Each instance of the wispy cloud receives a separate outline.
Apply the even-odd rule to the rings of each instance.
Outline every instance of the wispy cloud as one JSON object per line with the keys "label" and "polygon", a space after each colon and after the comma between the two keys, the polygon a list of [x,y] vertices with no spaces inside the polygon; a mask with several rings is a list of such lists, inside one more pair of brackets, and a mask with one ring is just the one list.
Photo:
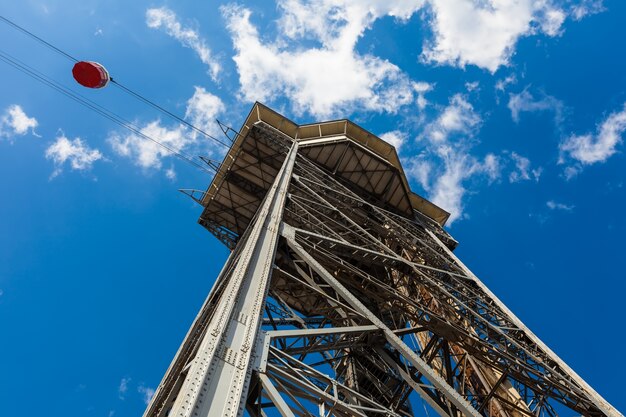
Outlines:
{"label": "wispy cloud", "polygon": [[432,202],[445,209],[451,213],[449,220],[449,225],[464,216],[464,197],[468,190],[465,183],[471,178],[479,174],[486,175],[492,182],[499,177],[499,166],[497,157],[492,154],[488,154],[482,161],[468,154],[457,152],[450,147],[443,152],[440,149],[440,154],[444,161],[444,166],[443,173],[437,176],[429,196]]}
{"label": "wispy cloud", "polygon": [[118,395],[120,399],[124,400],[129,387],[129,383],[131,382],[131,378],[127,377],[123,377],[120,382],[118,389]]}
{"label": "wispy cloud", "polygon": [[509,97],[508,108],[510,109],[513,120],[518,124],[520,120],[520,114],[524,112],[531,112],[550,111],[554,113],[554,120],[557,125],[561,123],[563,118],[563,112],[564,106],[562,102],[554,97],[543,93],[538,94],[538,97],[534,96],[533,96],[528,88],[517,94],[510,94]]}
{"label": "wispy cloud", "polygon": [[626,102],[622,110],[611,114],[597,126],[595,133],[589,133],[581,135],[573,135],[564,140],[559,147],[561,155],[559,162],[566,163],[573,160],[574,164],[566,167],[565,174],[569,179],[581,171],[583,166],[603,162],[613,155],[617,152],[616,147],[623,142],[622,136],[626,130]]}
{"label": "wispy cloud", "polygon": [[138,393],[142,394],[142,399],[147,406],[155,393],[155,390],[142,384],[140,384],[137,389]]}
{"label": "wispy cloud", "polygon": [[468,92],[471,92],[480,91],[480,83],[477,81],[473,81],[475,82],[467,82],[465,83],[465,87]]}
{"label": "wispy cloud", "polygon": [[379,137],[396,148],[397,153],[398,152],[407,139],[407,134],[399,130],[393,130],[379,135]]}
{"label": "wispy cloud", "polygon": [[165,174],[166,178],[167,178],[172,181],[175,181],[177,177],[176,171],[175,170],[173,166],[169,167],[171,168],[166,169]]}
{"label": "wispy cloud", "polygon": [[171,10],[165,7],[151,8],[146,11],[146,23],[150,28],[163,30],[170,36],[176,39],[184,46],[192,49],[198,56],[202,62],[208,66],[211,77],[215,80],[221,69],[221,67],[217,60],[213,57],[210,49],[207,45],[205,40],[200,36],[198,32],[192,28],[184,26],[180,23],[176,14]]}
{"label": "wispy cloud", "polygon": [[[161,120],[157,119],[139,126],[140,135],[133,132],[119,131],[110,132],[107,140],[116,154],[132,159],[136,165],[146,170],[156,170],[162,168],[164,159],[171,156],[176,152],[195,153],[213,155],[224,151],[213,142],[208,140],[200,141],[197,132],[181,124],[170,126],[164,124]],[[219,130],[215,120],[224,110],[224,105],[218,97],[208,92],[203,87],[195,87],[193,96],[187,101],[185,116],[190,123],[209,134],[217,135]],[[169,179],[175,178],[175,172],[170,168],[165,173]]]}
{"label": "wispy cloud", "polygon": [[509,155],[515,166],[514,170],[510,172],[509,177],[509,181],[512,183],[523,181],[533,180],[538,183],[540,177],[543,170],[541,167],[535,168],[531,168],[531,161],[527,158],[520,155],[514,152]]}
{"label": "wispy cloud", "polygon": [[0,138],[4,137],[10,139],[18,135],[25,135],[30,131],[33,135],[38,136],[34,129],[38,126],[38,122],[36,118],[28,116],[20,105],[14,104],[7,107],[4,113],[0,118]]}
{"label": "wispy cloud", "polygon": [[423,151],[418,155],[404,159],[407,175],[420,183],[431,201],[450,212],[449,225],[464,216],[464,198],[467,192],[468,182],[473,179],[482,178],[489,182],[497,181],[501,172],[501,164],[498,157],[490,153],[481,158],[472,155],[471,149],[477,143],[476,135],[482,123],[481,117],[463,95],[457,94],[451,98],[449,104],[442,109],[434,120],[426,125],[422,134],[419,138],[419,142],[423,147]]}
{"label": "wispy cloud", "polygon": [[606,10],[603,4],[603,0],[582,0],[579,4],[575,4],[571,6],[571,14],[575,20],[580,20],[589,15],[597,14]]}
{"label": "wispy cloud", "polygon": [[86,171],[90,170],[96,161],[103,159],[102,153],[97,149],[89,147],[81,138],[69,139],[61,131],[53,143],[45,150],[45,157],[54,163],[55,169],[51,175],[51,179],[57,176],[63,171],[63,167],[68,163],[71,170],[80,171]]}
{"label": "wispy cloud", "polygon": [[561,203],[556,202],[552,200],[548,200],[550,201],[547,201],[546,206],[551,210],[557,210],[571,212],[576,207],[573,205],[568,205]]}
{"label": "wispy cloud", "polygon": [[507,88],[509,85],[513,85],[518,82],[517,81],[517,76],[514,74],[510,74],[504,78],[497,80],[495,84],[495,90],[498,92],[504,92]]}
{"label": "wispy cloud", "polygon": [[412,85],[415,92],[417,96],[416,100],[416,104],[419,110],[424,110],[429,103],[425,96],[427,92],[434,90],[434,85],[429,83],[423,82],[413,82]]}

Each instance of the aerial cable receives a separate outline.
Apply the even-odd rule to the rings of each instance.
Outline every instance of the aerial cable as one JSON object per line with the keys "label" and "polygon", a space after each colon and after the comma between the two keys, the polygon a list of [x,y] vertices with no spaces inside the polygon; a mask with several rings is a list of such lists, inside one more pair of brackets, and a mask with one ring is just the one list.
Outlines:
{"label": "aerial cable", "polygon": [[164,108],[141,95],[133,91],[120,83],[111,77],[110,82],[128,94],[158,110],[188,127],[197,132],[225,147],[230,149],[230,145],[227,144],[213,136],[201,129],[191,124],[182,118],[178,116]]}
{"label": "aerial cable", "polygon": [[[130,89],[111,77],[110,78],[110,82],[119,88],[124,92],[152,107],[158,110],[186,126],[221,145],[230,149],[230,145],[225,143],[221,140],[213,136],[201,129],[193,125],[182,118],[171,112],[140,94]],[[41,43],[55,52],[76,63],[80,63],[82,62],[66,52],[50,43],[7,18],[1,15],[0,16],[0,20],[4,22],[13,28],[23,33]]]}
{"label": "aerial cable", "polygon": [[60,54],[64,56],[70,60],[74,62],[78,62],[78,60],[69,54],[58,48],[24,28],[5,17],[0,14],[0,19],[10,26],[17,30],[38,41],[47,47]]}
{"label": "aerial cable", "polygon": [[197,162],[190,156],[181,151],[171,147],[144,133],[140,129],[118,115],[98,104],[56,82],[42,73],[24,63],[1,50],[0,51],[0,60],[12,66],[27,75],[61,93],[73,100],[130,131],[143,138],[151,141],[165,149],[170,153],[205,172],[212,174],[214,173],[208,169],[204,165]]}
{"label": "aerial cable", "polygon": [[172,154],[206,172],[212,173],[202,165],[194,161],[193,158],[145,134],[138,128],[114,113],[81,95],[70,90],[29,66],[5,53],[0,50],[0,59],[17,69],[46,85],[52,88],[108,119],[140,136],[157,144],[165,149]]}

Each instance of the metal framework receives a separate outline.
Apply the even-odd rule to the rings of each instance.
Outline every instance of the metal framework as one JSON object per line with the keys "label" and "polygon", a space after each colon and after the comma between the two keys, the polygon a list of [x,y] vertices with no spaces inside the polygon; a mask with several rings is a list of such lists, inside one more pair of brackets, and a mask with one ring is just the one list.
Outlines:
{"label": "metal framework", "polygon": [[531,332],[452,252],[457,243],[441,228],[448,214],[410,191],[394,148],[347,120],[298,126],[257,102],[206,192],[189,194],[205,207],[199,221],[233,251],[145,412],[144,417],[250,416],[410,416],[437,413],[443,416],[492,416],[511,417],[573,415],[621,417],[620,413],[610,405]]}

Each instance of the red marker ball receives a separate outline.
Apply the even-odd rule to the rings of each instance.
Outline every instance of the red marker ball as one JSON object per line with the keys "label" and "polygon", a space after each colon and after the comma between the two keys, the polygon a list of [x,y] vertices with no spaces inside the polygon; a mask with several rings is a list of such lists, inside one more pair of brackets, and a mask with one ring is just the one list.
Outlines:
{"label": "red marker ball", "polygon": [[110,80],[110,77],[107,70],[99,63],[90,61],[80,61],[74,65],[72,72],[74,79],[80,84],[86,87],[96,89],[105,87]]}

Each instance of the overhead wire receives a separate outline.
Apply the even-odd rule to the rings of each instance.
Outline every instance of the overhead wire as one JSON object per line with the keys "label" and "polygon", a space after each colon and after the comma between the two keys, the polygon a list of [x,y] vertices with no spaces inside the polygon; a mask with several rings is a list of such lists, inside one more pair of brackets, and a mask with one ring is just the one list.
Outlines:
{"label": "overhead wire", "polygon": [[201,129],[193,125],[182,118],[171,112],[159,105],[153,102],[141,95],[133,91],[127,87],[123,85],[111,77],[110,81],[116,86],[121,89],[128,94],[158,110],[162,112],[186,126],[225,147],[230,149],[230,145],[227,144],[213,136]]}
{"label": "overhead wire", "polygon": [[146,134],[139,128],[115,113],[81,95],[73,91],[9,54],[4,51],[0,50],[0,59],[11,66],[73,100],[141,137],[152,142],[165,149],[170,153],[182,160],[208,173],[213,174],[214,172],[210,170],[204,165],[197,162],[190,156],[181,151],[176,149],[161,142]]}
{"label": "overhead wire", "polygon": [[[166,109],[142,95],[127,87],[112,77],[111,76],[110,82],[127,94],[160,111],[171,118],[188,127],[194,131],[201,134],[207,138],[213,140],[218,144],[230,149],[230,145],[201,129],[188,122],[184,119]],[[11,27],[25,34],[57,53],[74,62],[79,62],[79,60],[68,53],[59,48],[30,31],[9,19],[1,15],[0,16],[0,20],[7,24]]]}
{"label": "overhead wire", "polygon": [[7,18],[1,15],[0,14],[0,19],[7,24],[17,30],[36,40],[46,46],[58,53],[64,56],[70,60],[74,62],[78,62],[78,60],[69,54],[58,48],[21,26]]}

